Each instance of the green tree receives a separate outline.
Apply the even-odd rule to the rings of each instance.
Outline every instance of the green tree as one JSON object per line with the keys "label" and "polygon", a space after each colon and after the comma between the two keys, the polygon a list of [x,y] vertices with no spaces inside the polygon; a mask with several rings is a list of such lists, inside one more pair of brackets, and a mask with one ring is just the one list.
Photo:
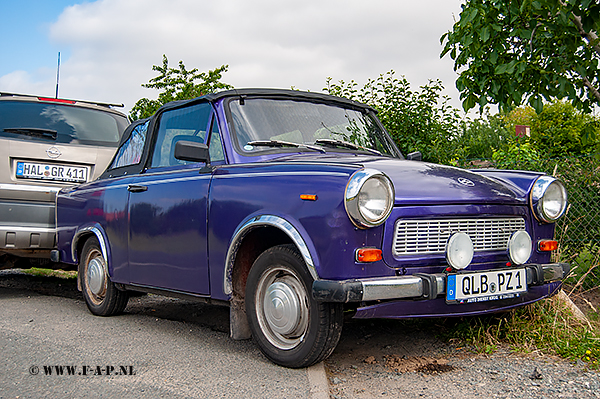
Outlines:
{"label": "green tree", "polygon": [[332,78],[327,78],[326,86],[323,90],[327,93],[368,104],[377,110],[379,118],[398,146],[404,155],[414,151],[421,151],[425,160],[436,162],[447,162],[452,156],[452,149],[451,142],[459,133],[461,122],[459,111],[448,104],[449,98],[440,95],[444,85],[438,80],[431,81],[426,85],[420,87],[420,91],[413,91],[405,77],[395,78],[394,70],[381,75],[376,79],[369,79],[362,88],[353,80],[349,82],[340,81],[336,83],[332,82]]}
{"label": "green tree", "polygon": [[178,68],[169,68],[167,56],[163,54],[163,61],[162,66],[153,65],[152,70],[159,72],[157,77],[150,79],[149,83],[141,85],[144,87],[160,90],[158,99],[154,100],[146,98],[139,99],[132,108],[130,115],[131,119],[135,120],[151,116],[163,105],[171,101],[191,99],[207,94],[216,92],[221,90],[234,88],[233,86],[221,82],[222,74],[227,71],[228,66],[224,65],[208,72],[198,72],[197,67],[189,70],[185,67],[183,61],[179,61]]}
{"label": "green tree", "polygon": [[466,0],[459,18],[452,30],[441,36],[441,42],[444,46],[441,56],[449,53],[455,62],[454,69],[461,72],[456,85],[461,94],[464,109],[468,110],[478,105],[482,108],[489,103],[498,104],[504,111],[527,102],[539,113],[543,108],[544,100],[569,98],[576,108],[589,111],[594,104],[600,104],[600,76],[598,66],[600,51],[599,39],[596,33],[600,27],[600,6],[597,0]]}

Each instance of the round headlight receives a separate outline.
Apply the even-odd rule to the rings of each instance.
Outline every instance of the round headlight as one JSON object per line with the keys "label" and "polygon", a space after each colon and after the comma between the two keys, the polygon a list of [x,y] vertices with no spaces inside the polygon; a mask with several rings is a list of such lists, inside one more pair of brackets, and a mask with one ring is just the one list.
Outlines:
{"label": "round headlight", "polygon": [[508,242],[508,254],[510,259],[512,263],[517,265],[521,265],[527,262],[531,256],[532,250],[532,240],[530,236],[525,230],[520,230],[513,233],[510,238]]}
{"label": "round headlight", "polygon": [[363,228],[375,227],[383,223],[391,213],[394,202],[394,188],[392,182],[386,175],[379,171],[371,169],[363,169],[353,174],[350,179],[346,188],[345,199],[345,206],[348,214],[353,223],[358,227]]}
{"label": "round headlight", "polygon": [[465,233],[457,232],[452,234],[448,240],[446,246],[446,258],[449,265],[458,270],[464,269],[472,262],[474,251],[474,247],[470,236]]}
{"label": "round headlight", "polygon": [[548,223],[553,223],[564,214],[567,204],[567,191],[561,182],[550,176],[541,176],[535,183],[533,188],[531,197],[533,210],[535,215],[538,220]]}

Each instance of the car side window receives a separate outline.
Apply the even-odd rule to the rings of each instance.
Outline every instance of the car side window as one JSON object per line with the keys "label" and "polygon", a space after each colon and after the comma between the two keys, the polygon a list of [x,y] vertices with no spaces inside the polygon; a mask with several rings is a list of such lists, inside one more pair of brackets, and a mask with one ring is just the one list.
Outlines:
{"label": "car side window", "polygon": [[162,114],[159,124],[157,137],[152,158],[151,167],[164,167],[182,165],[190,163],[185,161],[179,160],[174,157],[175,144],[181,140],[204,143],[206,138],[206,131],[212,108],[209,103],[202,103],[193,106],[167,111]]}
{"label": "car side window", "polygon": [[209,147],[209,153],[211,162],[219,162],[225,160],[223,148],[220,134],[219,130],[218,123],[215,117],[213,115]]}
{"label": "car side window", "polygon": [[112,169],[136,164],[140,162],[143,151],[144,145],[149,124],[149,119],[144,123],[140,124],[133,128],[130,136],[126,141],[119,149],[110,168]]}

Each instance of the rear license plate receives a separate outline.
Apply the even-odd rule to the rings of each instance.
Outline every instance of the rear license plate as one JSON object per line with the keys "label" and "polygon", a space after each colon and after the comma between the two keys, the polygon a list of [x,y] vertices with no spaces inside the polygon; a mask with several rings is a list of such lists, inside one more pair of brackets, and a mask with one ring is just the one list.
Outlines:
{"label": "rear license plate", "polygon": [[446,301],[454,303],[471,303],[505,299],[517,297],[521,294],[527,292],[526,269],[506,269],[508,270],[489,271],[472,273],[450,274],[447,277],[447,294]]}
{"label": "rear license plate", "polygon": [[20,178],[57,181],[82,183],[87,181],[88,175],[88,168],[86,167],[63,165],[49,164],[30,162],[17,162],[16,177]]}

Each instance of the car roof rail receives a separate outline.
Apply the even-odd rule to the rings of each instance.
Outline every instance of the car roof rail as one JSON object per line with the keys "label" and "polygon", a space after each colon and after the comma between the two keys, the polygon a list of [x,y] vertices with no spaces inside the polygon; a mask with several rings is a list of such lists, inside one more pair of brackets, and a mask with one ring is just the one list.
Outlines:
{"label": "car roof rail", "polygon": [[6,92],[0,92],[0,97],[8,96],[19,97],[26,97],[40,100],[41,101],[60,102],[58,103],[74,104],[81,103],[99,106],[104,107],[116,107],[123,108],[124,104],[97,102],[96,101],[78,100],[60,98],[56,98],[45,96],[33,95],[16,93]]}

